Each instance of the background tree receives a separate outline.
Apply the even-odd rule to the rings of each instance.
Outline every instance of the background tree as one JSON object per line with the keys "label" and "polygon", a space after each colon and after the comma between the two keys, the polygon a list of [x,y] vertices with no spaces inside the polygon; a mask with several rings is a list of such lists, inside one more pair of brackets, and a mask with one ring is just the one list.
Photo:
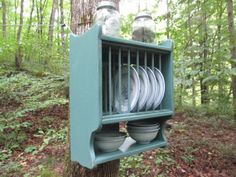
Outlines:
{"label": "background tree", "polygon": [[22,61],[22,56],[23,58],[22,53],[21,38],[21,36],[23,23],[23,19],[24,5],[24,0],[21,0],[20,11],[20,21],[17,33],[17,40],[18,48],[16,52],[15,59],[15,64],[17,69],[20,69]]}
{"label": "background tree", "polygon": [[56,10],[58,5],[58,1],[57,0],[53,0],[52,4],[52,8],[50,18],[49,26],[48,37],[50,45],[52,45],[53,40],[53,36],[54,28],[55,18]]}
{"label": "background tree", "polygon": [[[227,4],[228,20],[229,39],[230,50],[231,54],[231,65],[232,69],[236,69],[236,33],[234,25],[234,14],[233,1],[231,0],[227,0]],[[233,104],[234,116],[235,122],[236,120],[236,75],[235,72],[232,76],[232,80],[233,98]]]}
{"label": "background tree", "polygon": [[3,38],[6,38],[7,36],[7,28],[6,23],[7,25],[7,21],[6,14],[7,16],[6,4],[5,0],[2,0],[2,24]]}

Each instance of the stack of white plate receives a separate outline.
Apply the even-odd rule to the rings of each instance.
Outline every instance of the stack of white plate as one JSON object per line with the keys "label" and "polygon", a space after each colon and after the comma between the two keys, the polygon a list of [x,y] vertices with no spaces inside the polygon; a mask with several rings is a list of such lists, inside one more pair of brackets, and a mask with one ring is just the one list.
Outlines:
{"label": "stack of white plate", "polygon": [[[147,66],[145,70],[144,67],[140,66],[136,69],[132,66],[130,66],[130,96],[128,96],[128,67],[124,65],[121,69],[121,76],[120,80],[121,86],[119,91],[119,72],[116,73],[114,80],[114,107],[115,111],[120,113],[124,113],[132,111],[138,111],[156,109],[160,105],[165,93],[165,81],[161,71],[154,67],[154,69],[148,68]],[[130,100],[130,105],[129,107],[128,97]]]}

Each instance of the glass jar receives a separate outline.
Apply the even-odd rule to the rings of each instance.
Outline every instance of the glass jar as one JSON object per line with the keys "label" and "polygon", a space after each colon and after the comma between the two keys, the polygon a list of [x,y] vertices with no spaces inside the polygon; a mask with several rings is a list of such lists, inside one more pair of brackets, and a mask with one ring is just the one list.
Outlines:
{"label": "glass jar", "polygon": [[120,15],[116,8],[115,4],[113,2],[109,1],[101,1],[98,5],[97,10],[94,17],[94,24],[102,25],[102,28],[103,34],[117,37],[118,35],[119,37],[120,27]]}
{"label": "glass jar", "polygon": [[135,18],[135,19],[132,25],[132,39],[135,40],[149,43],[153,43],[155,40],[155,23],[151,16],[146,12],[140,12]]}

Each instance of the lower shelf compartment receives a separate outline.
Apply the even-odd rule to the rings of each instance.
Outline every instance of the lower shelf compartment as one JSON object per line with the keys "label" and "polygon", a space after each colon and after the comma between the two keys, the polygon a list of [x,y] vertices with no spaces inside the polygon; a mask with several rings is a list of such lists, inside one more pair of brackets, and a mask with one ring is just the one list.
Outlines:
{"label": "lower shelf compartment", "polygon": [[132,155],[140,153],[146,151],[161,147],[163,147],[167,146],[167,142],[164,140],[155,140],[151,142],[152,143],[141,145],[143,144],[138,144],[136,143],[129,147],[127,151],[123,152],[119,150],[113,152],[103,153],[100,152],[96,154],[96,156],[95,163],[98,164],[104,163],[110,161],[121,158],[123,157]]}

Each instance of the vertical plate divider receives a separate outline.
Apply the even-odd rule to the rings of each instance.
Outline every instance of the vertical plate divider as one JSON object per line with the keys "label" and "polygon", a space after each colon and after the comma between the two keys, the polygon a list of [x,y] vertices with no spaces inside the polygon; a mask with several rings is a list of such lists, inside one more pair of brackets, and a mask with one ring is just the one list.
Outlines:
{"label": "vertical plate divider", "polygon": [[118,77],[119,83],[119,89],[118,87],[119,91],[119,99],[118,97],[119,101],[119,112],[121,112],[121,48],[119,48],[118,61],[118,65],[119,69],[118,67],[119,72],[118,70],[119,77],[118,75],[119,79]]}
{"label": "vertical plate divider", "polygon": [[105,105],[104,113],[106,114],[108,111],[108,93],[107,86],[108,88],[107,80],[108,82],[107,71],[108,73],[107,69],[108,65],[106,60],[104,60],[108,58],[107,57],[104,51],[104,56],[102,56],[102,61],[103,65],[104,69],[103,67],[104,71],[103,70],[104,74],[104,79],[103,83],[104,87],[103,90],[104,88],[104,99],[103,97],[104,101],[104,107]]}
{"label": "vertical plate divider", "polygon": [[131,110],[130,95],[130,49],[128,49],[128,112],[132,111]]}
{"label": "vertical plate divider", "polygon": [[[145,52],[144,56],[145,54],[144,59],[144,65],[146,72],[147,70],[147,52],[145,50]],[[147,107],[145,105],[145,111],[147,111]]]}
{"label": "vertical plate divider", "polygon": [[[162,74],[162,66],[161,68],[162,63],[161,59],[162,59],[161,53],[159,53],[159,69]],[[160,108],[161,110],[162,108],[162,103],[161,101]]]}
{"label": "vertical plate divider", "polygon": [[[137,50],[136,57],[136,65],[138,74],[139,76],[139,50]],[[137,112],[139,112],[139,100],[137,103]]]}
{"label": "vertical plate divider", "polygon": [[111,59],[111,46],[109,46],[109,57],[108,55],[109,59],[108,57],[109,61],[108,60],[109,64],[109,113],[111,116],[112,112],[112,83],[111,85],[112,79],[111,62],[112,62]]}
{"label": "vertical plate divider", "polygon": [[[152,53],[151,68],[153,72],[154,70],[154,53]],[[154,108],[154,104],[153,106],[153,110],[156,110]]]}

